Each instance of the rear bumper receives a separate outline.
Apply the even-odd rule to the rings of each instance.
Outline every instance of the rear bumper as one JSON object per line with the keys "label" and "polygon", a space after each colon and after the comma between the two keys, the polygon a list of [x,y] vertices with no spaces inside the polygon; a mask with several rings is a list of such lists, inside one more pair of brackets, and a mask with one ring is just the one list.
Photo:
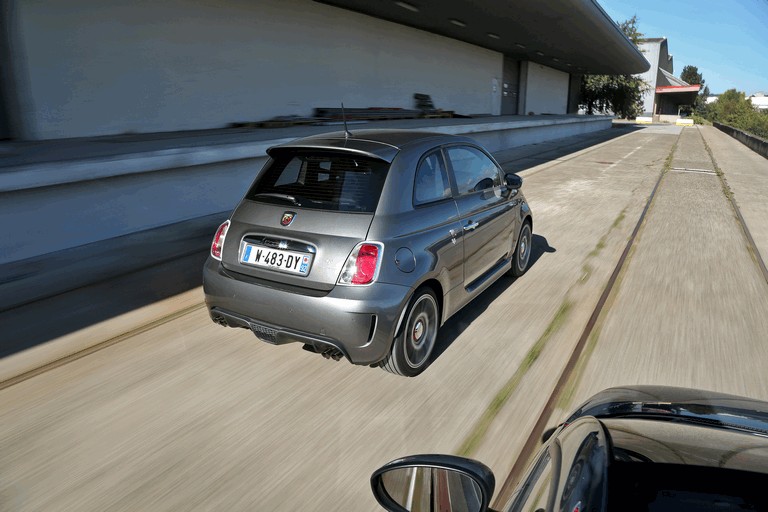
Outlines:
{"label": "rear bumper", "polygon": [[380,283],[365,287],[336,286],[329,293],[308,295],[274,287],[266,283],[256,283],[253,279],[226,271],[217,260],[209,258],[204,266],[203,281],[206,303],[212,319],[219,324],[250,329],[262,340],[277,345],[295,342],[311,346],[319,353],[333,353],[334,348],[352,363],[366,365],[380,362],[389,352],[400,315],[410,294],[410,289],[404,286]]}

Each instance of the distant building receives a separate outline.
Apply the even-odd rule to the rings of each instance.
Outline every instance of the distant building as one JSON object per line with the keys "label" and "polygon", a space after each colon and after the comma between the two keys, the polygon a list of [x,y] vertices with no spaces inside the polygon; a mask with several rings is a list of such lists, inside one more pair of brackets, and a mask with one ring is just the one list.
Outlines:
{"label": "distant building", "polygon": [[754,107],[760,110],[768,110],[768,97],[765,93],[761,92],[757,92],[749,97],[749,99]]}
{"label": "distant building", "polygon": [[645,39],[640,42],[639,47],[651,66],[649,70],[639,76],[650,85],[650,89],[643,96],[644,108],[643,116],[656,122],[676,122],[680,115],[681,107],[694,104],[696,98],[701,87],[699,84],[689,84],[673,75],[673,56],[669,54],[667,38],[663,37]]}

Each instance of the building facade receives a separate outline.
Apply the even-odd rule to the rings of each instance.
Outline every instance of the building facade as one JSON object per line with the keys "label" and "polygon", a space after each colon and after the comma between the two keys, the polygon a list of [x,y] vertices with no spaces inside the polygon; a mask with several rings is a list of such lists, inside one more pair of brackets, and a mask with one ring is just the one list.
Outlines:
{"label": "building facade", "polygon": [[579,75],[594,72],[638,72],[648,64],[595,1],[587,0],[498,1],[432,0],[405,2],[278,0],[204,2],[185,0],[146,2],[75,0],[63,3],[52,0],[1,0],[2,18],[0,25],[0,64],[9,71],[0,78],[0,138],[29,140],[222,128],[232,123],[262,120],[283,115],[309,116],[317,107],[364,107],[414,108],[413,93],[430,94],[436,107],[467,115],[557,114],[576,113]]}
{"label": "building facade", "polygon": [[643,96],[643,118],[659,122],[676,122],[680,116],[681,107],[693,105],[700,88],[700,84],[689,84],[674,75],[674,67],[673,58],[668,49],[668,42],[666,38],[649,38],[642,41],[639,47],[650,64],[650,69],[639,75],[649,86]]}

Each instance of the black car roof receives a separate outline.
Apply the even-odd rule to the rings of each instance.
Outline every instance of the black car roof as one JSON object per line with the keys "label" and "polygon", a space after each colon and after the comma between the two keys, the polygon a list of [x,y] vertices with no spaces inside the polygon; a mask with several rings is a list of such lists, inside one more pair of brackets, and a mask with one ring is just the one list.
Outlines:
{"label": "black car roof", "polygon": [[472,138],[427,131],[370,129],[368,130],[354,130],[351,136],[347,136],[344,131],[314,135],[271,147],[267,151],[270,156],[275,152],[285,149],[297,149],[340,150],[348,151],[390,162],[394,159],[396,154],[410,145],[417,144],[432,139],[435,145],[457,142],[464,142],[473,143]]}

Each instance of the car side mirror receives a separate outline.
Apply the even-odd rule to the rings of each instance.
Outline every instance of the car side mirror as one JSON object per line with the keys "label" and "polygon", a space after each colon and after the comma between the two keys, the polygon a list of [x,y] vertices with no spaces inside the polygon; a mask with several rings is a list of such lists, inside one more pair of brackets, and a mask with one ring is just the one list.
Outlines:
{"label": "car side mirror", "polygon": [[513,173],[505,173],[505,182],[508,188],[512,190],[519,190],[522,186],[523,182],[523,178]]}
{"label": "car side mirror", "polygon": [[435,510],[448,511],[484,512],[488,510],[495,486],[495,477],[488,467],[474,460],[448,455],[417,455],[394,460],[375,471],[371,477],[371,485],[374,496],[382,507],[391,512],[426,512]]}
{"label": "car side mirror", "polygon": [[546,443],[551,437],[560,425],[557,426],[549,428],[542,433],[542,439],[541,437],[542,444]]}

